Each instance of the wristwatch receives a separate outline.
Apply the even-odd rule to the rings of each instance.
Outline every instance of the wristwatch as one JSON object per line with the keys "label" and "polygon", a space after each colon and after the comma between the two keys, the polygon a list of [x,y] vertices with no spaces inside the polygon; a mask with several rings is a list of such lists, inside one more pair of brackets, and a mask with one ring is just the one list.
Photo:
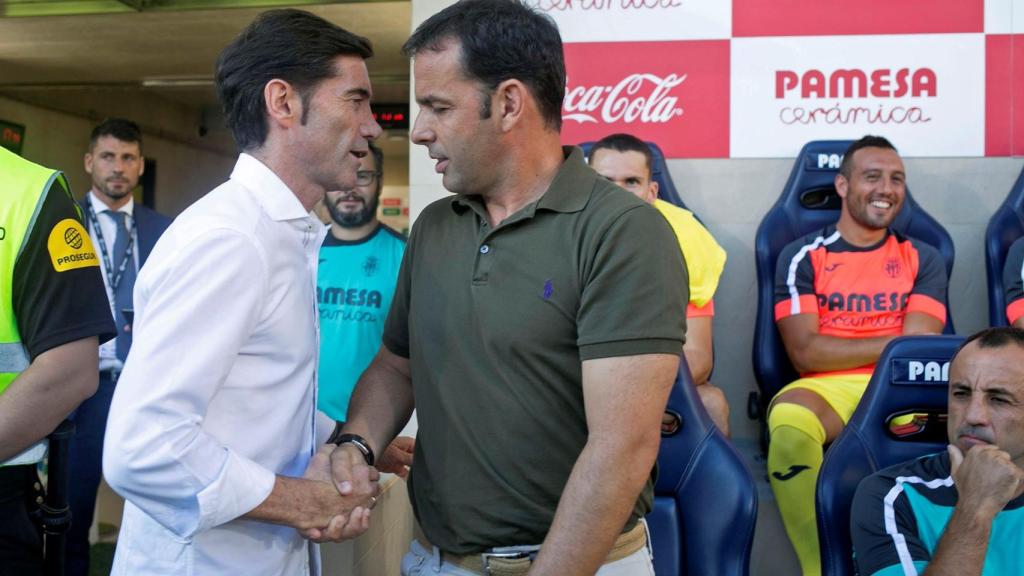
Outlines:
{"label": "wristwatch", "polygon": [[366,439],[356,434],[344,433],[340,433],[341,429],[339,424],[329,438],[327,442],[340,446],[344,444],[352,444],[361,452],[367,465],[373,466],[375,459],[374,453]]}

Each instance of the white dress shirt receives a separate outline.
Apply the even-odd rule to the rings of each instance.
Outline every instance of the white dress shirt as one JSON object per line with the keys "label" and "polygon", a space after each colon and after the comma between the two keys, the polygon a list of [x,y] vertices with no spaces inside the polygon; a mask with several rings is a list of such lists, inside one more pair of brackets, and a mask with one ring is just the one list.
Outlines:
{"label": "white dress shirt", "polygon": [[136,282],[133,348],[113,397],[104,446],[104,472],[110,486],[127,499],[112,575],[295,575],[319,573],[318,551],[290,527],[239,518],[268,498],[277,475],[301,477],[315,448],[316,367],[319,346],[315,278],[324,228],[275,174],[255,158],[241,154],[229,181],[212,191],[180,215],[158,241]]}
{"label": "white dress shirt", "polygon": [[[116,224],[110,215],[111,209],[101,201],[90,191],[86,196],[87,201],[92,208],[102,233],[103,240],[115,271],[120,264],[124,254],[114,254],[113,249],[117,232]],[[116,337],[100,345],[99,352],[100,356],[99,367],[100,371],[123,368],[122,363],[116,356]],[[137,232],[133,226],[134,210],[134,199],[130,197],[126,204],[116,210],[125,214],[125,224],[134,238],[133,249],[133,255],[135,270],[139,269],[139,249]],[[118,312],[114,307],[114,296],[110,286],[106,262],[102,256],[102,251],[97,247],[101,272],[112,314],[115,319],[119,317]],[[87,221],[88,231],[93,242],[99,242],[99,236],[94,229],[93,222]]]}

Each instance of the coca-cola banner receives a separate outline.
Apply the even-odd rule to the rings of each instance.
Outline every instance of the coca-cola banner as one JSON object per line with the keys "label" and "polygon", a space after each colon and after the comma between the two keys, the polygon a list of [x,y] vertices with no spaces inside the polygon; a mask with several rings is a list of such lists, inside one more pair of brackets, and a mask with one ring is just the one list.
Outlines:
{"label": "coca-cola banner", "polygon": [[727,157],[729,153],[729,40],[707,40],[702,41],[609,43],[578,43],[565,45],[567,81],[563,113],[562,140],[567,143],[595,140],[615,132],[627,132],[658,143],[668,157]]}
{"label": "coca-cola banner", "polygon": [[791,157],[809,140],[828,138],[851,139],[873,132],[890,138],[909,156],[976,156],[1024,155],[1024,0],[526,0],[558,22],[565,44],[567,72],[563,141],[580,142],[623,130],[659,144],[669,158],[758,157]]}
{"label": "coca-cola banner", "polygon": [[986,115],[985,154],[991,156],[1024,155],[1024,35],[995,34],[986,36]]}
{"label": "coca-cola banner", "polygon": [[761,38],[732,39],[732,108],[731,157],[770,157],[791,155],[810,139],[856,138],[869,132],[887,136],[908,156],[979,156],[985,153],[985,43],[985,36],[980,34],[933,35]]}
{"label": "coca-cola banner", "polygon": [[737,37],[875,34],[959,33],[984,31],[985,8],[983,0],[733,0],[733,35]]}
{"label": "coca-cola banner", "polygon": [[528,3],[549,14],[557,22],[564,42],[644,41],[698,39],[729,39],[731,31],[731,5],[729,1],[703,0],[528,0]]}

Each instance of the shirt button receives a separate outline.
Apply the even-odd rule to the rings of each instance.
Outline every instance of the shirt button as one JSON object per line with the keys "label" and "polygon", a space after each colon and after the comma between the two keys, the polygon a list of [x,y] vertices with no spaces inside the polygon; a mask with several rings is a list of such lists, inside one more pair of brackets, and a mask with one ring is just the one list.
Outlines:
{"label": "shirt button", "polygon": [[479,250],[481,254],[485,254],[489,253],[490,249],[488,245],[485,244],[481,246]]}

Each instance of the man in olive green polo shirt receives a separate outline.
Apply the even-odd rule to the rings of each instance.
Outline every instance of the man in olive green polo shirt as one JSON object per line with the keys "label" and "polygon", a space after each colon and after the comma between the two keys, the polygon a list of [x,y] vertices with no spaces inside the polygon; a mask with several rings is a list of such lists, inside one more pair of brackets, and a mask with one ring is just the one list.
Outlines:
{"label": "man in olive green polo shirt", "polygon": [[[332,438],[340,445],[331,458],[340,490],[351,489],[351,471],[371,463],[409,419],[415,403],[420,428],[409,483],[414,510],[428,542],[416,541],[403,562],[403,573],[473,574],[514,565],[523,574],[653,575],[642,519],[652,503],[651,473],[659,447],[661,415],[677,370],[686,327],[679,311],[688,302],[686,271],[671,228],[654,208],[601,178],[585,164],[580,150],[560,147],[560,113],[565,81],[561,41],[553,23],[515,0],[463,0],[425,21],[404,46],[414,59],[415,97],[421,108],[411,135],[414,142],[426,146],[452,196],[425,208],[411,233],[379,354],[358,382],[345,423]],[[512,546],[513,561],[492,553]]]}

